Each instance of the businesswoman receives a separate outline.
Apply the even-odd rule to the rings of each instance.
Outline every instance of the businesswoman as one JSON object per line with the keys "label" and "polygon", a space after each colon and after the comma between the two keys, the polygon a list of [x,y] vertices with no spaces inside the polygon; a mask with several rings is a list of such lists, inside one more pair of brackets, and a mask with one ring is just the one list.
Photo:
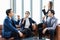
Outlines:
{"label": "businesswoman", "polygon": [[44,5],[44,9],[42,11],[46,17],[48,10],[53,10],[53,3],[54,2],[50,1],[48,3],[48,9],[46,13],[45,7]]}

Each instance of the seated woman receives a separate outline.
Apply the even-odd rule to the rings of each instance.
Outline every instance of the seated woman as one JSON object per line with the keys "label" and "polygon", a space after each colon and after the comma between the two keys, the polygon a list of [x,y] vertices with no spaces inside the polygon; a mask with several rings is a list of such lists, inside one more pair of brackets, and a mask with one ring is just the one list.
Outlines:
{"label": "seated woman", "polygon": [[25,13],[25,18],[22,18],[21,22],[20,23],[20,27],[21,27],[20,31],[21,31],[24,37],[25,34],[25,37],[30,37],[32,35],[32,31],[36,29],[36,22],[30,18],[29,17],[30,13],[31,12],[27,11]]}

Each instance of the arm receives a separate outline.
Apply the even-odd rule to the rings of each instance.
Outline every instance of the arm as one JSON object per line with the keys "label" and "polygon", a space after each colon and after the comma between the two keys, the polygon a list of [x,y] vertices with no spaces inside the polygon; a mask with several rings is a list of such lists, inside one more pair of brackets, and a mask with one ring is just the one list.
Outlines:
{"label": "arm", "polygon": [[32,20],[32,23],[36,23],[33,19],[29,18]]}
{"label": "arm", "polygon": [[50,29],[54,30],[56,28],[57,24],[57,20],[56,20],[53,25],[52,27],[48,27],[47,30],[52,30]]}
{"label": "arm", "polygon": [[42,19],[42,21],[45,25],[46,23],[46,17],[45,15]]}
{"label": "arm", "polygon": [[25,24],[25,20],[26,19],[22,18],[21,23],[23,26]]}
{"label": "arm", "polygon": [[16,25],[19,25],[20,20],[16,20],[18,21],[14,21]]}
{"label": "arm", "polygon": [[[10,29],[10,30],[18,33],[18,31],[11,23],[7,18],[5,21],[5,25],[8,25],[6,27]],[[7,23],[7,21],[8,21],[8,22]]]}
{"label": "arm", "polygon": [[15,21],[17,25],[19,25],[20,19],[20,15],[17,15],[17,21]]}
{"label": "arm", "polygon": [[24,22],[23,17],[20,21],[20,24],[19,22],[20,27],[24,26],[25,24],[25,20]]}
{"label": "arm", "polygon": [[42,11],[44,14],[45,16],[47,13],[44,8]]}

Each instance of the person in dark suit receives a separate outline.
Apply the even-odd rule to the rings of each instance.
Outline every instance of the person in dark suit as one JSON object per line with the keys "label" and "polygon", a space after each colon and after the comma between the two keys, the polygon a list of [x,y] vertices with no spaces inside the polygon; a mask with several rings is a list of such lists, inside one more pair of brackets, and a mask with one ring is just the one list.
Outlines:
{"label": "person in dark suit", "polygon": [[[54,10],[49,10],[48,12],[48,16],[46,20],[45,19],[44,17],[43,20],[43,24],[47,25],[46,26],[42,31],[42,34],[47,34],[45,35],[50,34],[50,40],[54,40],[54,35],[57,24],[57,18],[53,15],[55,14]],[[40,33],[40,35],[41,35],[41,34]]]}
{"label": "person in dark suit", "polygon": [[[27,36],[25,37],[30,37],[32,34],[32,30],[33,32],[36,28],[36,22],[30,18],[29,17],[30,13],[31,12],[27,11],[25,13],[25,18],[22,18],[20,25],[20,26],[22,30],[21,32],[25,35]],[[33,28],[32,26],[33,24]]]}
{"label": "person in dark suit", "polygon": [[16,21],[12,19],[12,18],[14,14],[12,10],[13,9],[7,9],[6,12],[7,17],[5,19],[3,25],[2,33],[2,37],[7,38],[5,39],[9,40],[9,38],[14,37],[14,40],[20,40],[20,38],[22,35],[22,33],[21,32],[17,30],[16,25]]}
{"label": "person in dark suit", "polygon": [[20,15],[17,15],[17,20],[16,25],[19,25],[20,19]]}

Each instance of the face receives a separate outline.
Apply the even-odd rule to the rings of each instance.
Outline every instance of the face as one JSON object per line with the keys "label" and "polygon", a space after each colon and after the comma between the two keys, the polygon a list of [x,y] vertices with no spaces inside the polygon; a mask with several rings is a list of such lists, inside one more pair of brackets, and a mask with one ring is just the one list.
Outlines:
{"label": "face", "polygon": [[50,8],[50,3],[48,3],[48,8]]}
{"label": "face", "polygon": [[12,17],[13,15],[14,17],[14,14],[12,10],[11,10],[9,15]]}
{"label": "face", "polygon": [[20,17],[21,16],[17,15],[18,19],[20,19]]}
{"label": "face", "polygon": [[51,17],[52,15],[51,11],[48,12],[48,17]]}
{"label": "face", "polygon": [[29,17],[30,14],[27,12],[25,12],[25,17]]}

